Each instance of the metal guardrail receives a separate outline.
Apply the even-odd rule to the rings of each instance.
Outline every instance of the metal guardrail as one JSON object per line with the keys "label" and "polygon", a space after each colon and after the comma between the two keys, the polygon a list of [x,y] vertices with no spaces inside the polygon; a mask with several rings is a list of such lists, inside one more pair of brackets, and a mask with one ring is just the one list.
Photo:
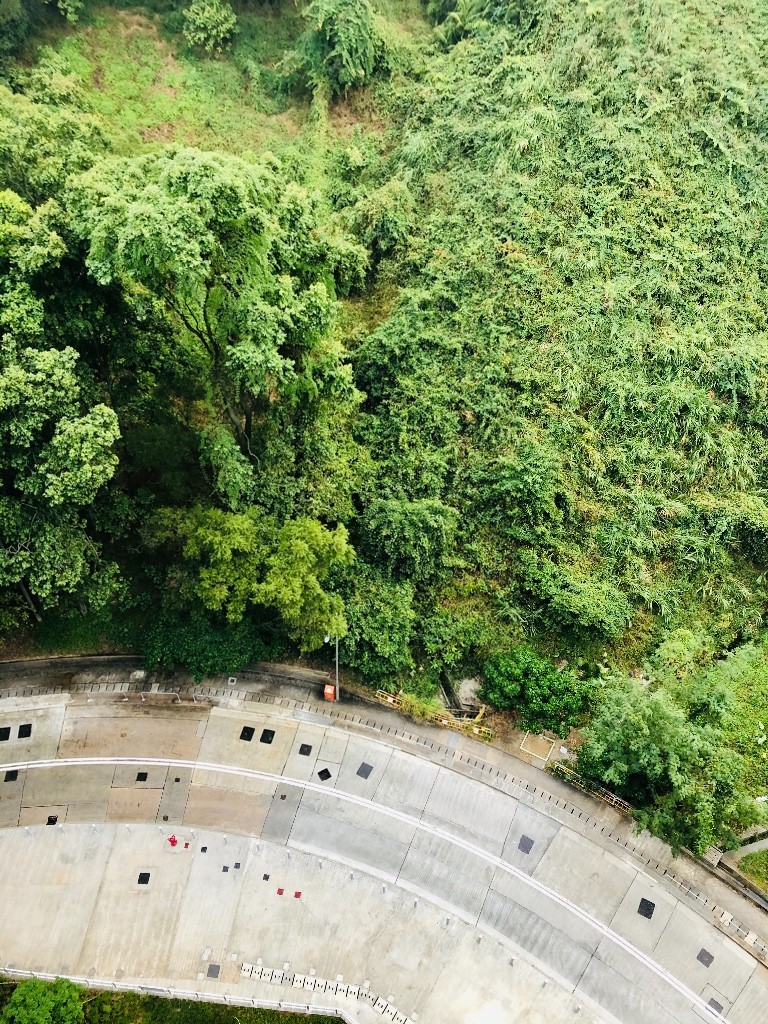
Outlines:
{"label": "metal guardrail", "polygon": [[165,998],[178,999],[187,999],[236,1006],[270,1009],[279,1011],[340,1018],[347,1024],[360,1024],[342,1008],[304,1003],[269,1000],[252,997],[233,996],[225,993],[203,992],[162,986],[134,985],[117,981],[43,972],[18,970],[13,968],[0,969],[0,975],[23,980],[32,978],[50,981],[62,978],[91,989],[97,989],[105,991],[128,991]]}
{"label": "metal guardrail", "polygon": [[[484,705],[475,718],[457,718],[449,711],[442,712],[438,711],[427,713],[422,720],[438,726],[474,736],[486,741],[492,741],[495,737],[495,732],[491,729],[480,724],[486,709]],[[406,715],[409,715],[407,698],[402,693],[394,694],[381,690],[377,690],[375,695],[378,702],[383,705],[391,707]]]}
{"label": "metal guardrail", "polygon": [[596,797],[605,803],[631,815],[633,808],[629,803],[603,787],[590,782],[558,760],[547,764],[546,770],[586,793]]}

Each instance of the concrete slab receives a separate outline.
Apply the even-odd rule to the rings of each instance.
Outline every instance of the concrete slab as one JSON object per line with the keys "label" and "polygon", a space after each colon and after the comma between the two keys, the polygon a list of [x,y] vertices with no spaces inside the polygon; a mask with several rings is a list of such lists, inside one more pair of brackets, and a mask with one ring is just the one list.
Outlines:
{"label": "concrete slab", "polygon": [[496,791],[483,784],[441,768],[430,793],[423,815],[423,820],[436,824],[463,838],[472,837],[472,841],[496,854],[500,854],[517,806],[517,801],[505,794]]}
{"label": "concrete slab", "polygon": [[655,997],[657,986],[643,987],[628,982],[623,975],[598,959],[593,958],[586,967],[579,981],[576,994],[588,997],[610,1012],[617,1020],[629,1022],[633,1024],[676,1024],[681,1018],[668,1012]]}
{"label": "concrete slab", "polygon": [[182,823],[189,795],[192,776],[192,769],[175,769],[169,770],[158,809],[157,820],[172,823]]}
{"label": "concrete slab", "polygon": [[700,918],[687,908],[678,903],[653,951],[654,958],[668,969],[695,992],[700,993],[708,983],[724,993],[734,1003],[756,968],[755,960],[734,944],[729,942],[707,922]]}
{"label": "concrete slab", "polygon": [[261,835],[270,842],[285,845],[288,841],[297,811],[303,795],[303,789],[281,783],[277,786],[261,831]]}
{"label": "concrete slab", "polygon": [[461,914],[466,919],[476,922],[483,906],[494,872],[493,866],[455,844],[423,832],[416,832],[400,872],[399,883],[424,894],[428,894],[428,898]]}
{"label": "concrete slab", "polygon": [[247,793],[211,786],[191,785],[183,815],[183,822],[187,825],[197,825],[203,827],[212,827],[258,834],[262,829],[270,807],[274,790],[274,784],[264,783],[262,792]]}
{"label": "concrete slab", "polygon": [[[204,855],[197,844],[188,862],[177,862],[180,879],[186,877],[184,888],[179,907],[169,964],[172,976],[190,977],[205,969],[208,962],[219,964],[221,968],[220,977],[223,981],[232,980],[235,967],[230,959],[232,952],[239,953],[229,942],[234,918],[242,895],[242,881],[249,853],[250,841],[243,837],[227,835],[226,840],[221,836],[207,836],[206,841],[207,851]],[[239,961],[236,967],[239,976]]]}
{"label": "concrete slab", "polygon": [[546,964],[566,986],[575,986],[582,976],[591,958],[590,952],[577,943],[562,930],[525,907],[492,889],[488,894],[479,919],[481,924],[510,940],[538,964]]}
{"label": "concrete slab", "polygon": [[344,733],[336,730],[328,729],[325,733],[318,755],[319,759],[325,762],[329,762],[333,764],[340,765],[343,759],[350,738]]}
{"label": "concrete slab", "polygon": [[534,873],[534,877],[543,882],[607,924],[611,920],[637,875],[637,869],[567,829],[561,829],[552,840]]}
{"label": "concrete slab", "polygon": [[361,805],[338,799],[335,792],[319,793],[312,791],[304,791],[301,803],[301,810],[310,810],[329,818],[328,827],[333,828],[336,821],[354,825],[373,835],[394,839],[408,846],[417,830],[417,823],[413,821],[402,821],[380,811],[375,804]]}
{"label": "concrete slab", "polygon": [[[598,1013],[583,1014],[585,1007],[581,1001],[550,980],[546,979],[520,956],[514,955],[494,941],[485,938],[478,944],[471,935],[455,931],[450,949],[446,950],[442,968],[431,993],[419,1007],[419,1019],[438,1021],[442,1024],[494,1024],[501,1021],[518,1021],[528,1024],[572,1024],[576,1021],[592,1024],[603,1019]],[[472,962],[472,978],[467,977],[466,964]]]}
{"label": "concrete slab", "polygon": [[2,719],[0,723],[0,745],[0,764],[34,760],[46,760],[56,756],[67,705],[66,701],[47,698],[37,702],[4,701]]}
{"label": "concrete slab", "polygon": [[113,831],[95,831],[89,827],[71,826],[65,829],[43,827],[5,831],[0,842],[0,948],[5,965],[15,964],[26,969],[76,973],[81,949],[97,902],[103,872],[111,852]]}
{"label": "concrete slab", "polygon": [[413,756],[394,749],[374,794],[373,800],[388,807],[418,816],[424,810],[440,770],[437,766],[425,762]]}
{"label": "concrete slab", "polygon": [[164,709],[127,704],[70,705],[66,708],[57,755],[62,758],[79,756],[174,757],[182,759],[197,758],[200,747],[199,726],[204,725],[208,715],[208,709],[178,705]]}
{"label": "concrete slab", "polygon": [[590,953],[596,950],[602,938],[602,931],[561,906],[552,896],[538,891],[527,884],[525,880],[516,877],[500,867],[495,873],[491,884],[492,890],[564,933],[567,937]]}
{"label": "concrete slab", "polygon": [[730,1024],[756,1024],[765,1020],[768,1003],[768,974],[759,978],[753,975],[748,981],[731,1007],[728,1018]]}
{"label": "concrete slab", "polygon": [[300,723],[294,734],[293,743],[284,766],[283,773],[286,777],[306,781],[313,776],[318,755],[326,730],[322,727]]}
{"label": "concrete slab", "polygon": [[162,790],[143,789],[120,789],[112,788],[109,794],[107,810],[107,820],[114,822],[144,822],[156,820],[159,806],[162,795]]}
{"label": "concrete slab", "polygon": [[0,770],[0,827],[14,826],[18,824],[22,798],[26,777],[26,771],[20,770],[15,773],[16,777],[7,779],[8,773],[4,770]]}
{"label": "concrete slab", "polygon": [[[651,954],[668,923],[678,901],[668,894],[661,884],[652,877],[640,872],[632,883],[610,923],[612,928],[631,942],[645,953]],[[641,908],[641,901],[645,901],[642,906],[643,914],[639,912]]]}
{"label": "concrete slab", "polygon": [[550,844],[562,827],[556,820],[520,802],[509,828],[501,855],[503,859],[530,874],[535,870]]}
{"label": "concrete slab", "polygon": [[383,777],[392,754],[392,748],[372,740],[368,741],[355,737],[350,737],[338,775],[335,788],[371,799],[372,800]]}
{"label": "concrete slab", "polygon": [[102,823],[106,821],[107,813],[107,800],[95,802],[73,802],[68,804],[66,809],[65,820],[67,824],[81,823],[83,824]]}
{"label": "concrete slab", "polygon": [[340,821],[314,811],[302,803],[299,807],[290,834],[290,845],[304,851],[331,857],[343,863],[363,867],[375,875],[392,881],[396,880],[408,851],[408,844],[397,839],[376,834],[350,822]]}
{"label": "concrete slab", "polygon": [[67,804],[61,805],[54,805],[26,808],[22,807],[20,811],[19,820],[19,826],[47,825],[49,818],[56,818],[59,823],[63,823],[65,819],[67,808]]}
{"label": "concrete slab", "polygon": [[[293,743],[298,726],[296,722],[286,717],[263,712],[257,709],[244,711],[220,708],[212,708],[200,752],[200,760],[218,764],[236,765],[276,773],[282,772]],[[241,738],[244,728],[247,735],[251,739]]]}
{"label": "concrete slab", "polygon": [[27,772],[21,806],[38,806],[52,804],[67,804],[71,802],[88,802],[106,804],[108,800],[115,767],[89,765],[65,767],[37,768]]}
{"label": "concrete slab", "polygon": [[[170,976],[170,954],[174,939],[176,922],[192,858],[189,852],[176,854],[156,828],[131,830],[114,833],[115,854],[108,859],[102,874],[98,897],[98,912],[91,916],[77,964],[78,973],[86,974],[93,969],[96,974],[110,976],[118,969],[127,970],[138,964],[140,968],[136,973],[143,977]],[[138,880],[140,872],[150,873],[149,884],[139,885]]]}
{"label": "concrete slab", "polygon": [[[619,984],[626,990],[636,989],[650,1006],[654,1001],[679,1024],[699,1024],[700,1018],[692,997],[686,990],[679,991],[677,986],[668,983],[666,976],[661,976],[621,946],[606,938],[600,944],[593,959],[600,962],[607,969],[593,976],[604,978],[607,994],[601,1004],[610,1009],[613,1004],[611,1000],[616,999],[616,1006],[622,1006],[623,993],[613,994],[613,988]],[[630,1009],[626,1008],[622,1012],[629,1013]]]}

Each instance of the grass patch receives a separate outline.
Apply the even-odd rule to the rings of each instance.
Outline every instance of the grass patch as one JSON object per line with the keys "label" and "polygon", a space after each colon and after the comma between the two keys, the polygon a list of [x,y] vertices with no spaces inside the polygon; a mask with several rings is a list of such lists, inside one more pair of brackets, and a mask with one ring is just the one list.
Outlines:
{"label": "grass patch", "polygon": [[749,790],[756,796],[768,794],[768,655],[763,647],[746,645],[733,653],[717,667],[734,695],[734,711],[725,724],[725,738],[728,745],[745,756],[746,764],[746,777]]}
{"label": "grass patch", "polygon": [[273,88],[274,64],[293,40],[298,29],[296,13],[289,8],[283,14],[268,7],[240,15],[241,32],[233,51],[225,56],[200,59],[184,48],[181,36],[164,34],[161,18],[146,11],[97,7],[78,32],[61,37],[56,48],[83,80],[88,100],[97,114],[103,118],[122,151],[133,152],[147,144],[177,143],[232,152],[281,150],[298,135],[308,113],[309,106],[278,95]]}
{"label": "grass patch", "polygon": [[747,855],[738,862],[738,866],[741,872],[762,888],[768,890],[768,850],[761,850]]}

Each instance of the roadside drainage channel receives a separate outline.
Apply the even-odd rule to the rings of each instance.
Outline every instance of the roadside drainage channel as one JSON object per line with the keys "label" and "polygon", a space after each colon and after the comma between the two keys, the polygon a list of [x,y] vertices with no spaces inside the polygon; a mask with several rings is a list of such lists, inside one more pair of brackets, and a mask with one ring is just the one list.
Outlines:
{"label": "roadside drainage channel", "polygon": [[344,983],[343,980],[333,980],[319,978],[312,974],[306,975],[294,972],[287,969],[272,969],[264,967],[258,963],[255,965],[244,962],[241,968],[241,977],[250,977],[273,984],[287,986],[294,988],[338,995],[367,1002],[378,1012],[398,1024],[413,1024],[412,1019],[402,1013],[387,1000],[370,990],[370,982],[366,982],[361,986]]}

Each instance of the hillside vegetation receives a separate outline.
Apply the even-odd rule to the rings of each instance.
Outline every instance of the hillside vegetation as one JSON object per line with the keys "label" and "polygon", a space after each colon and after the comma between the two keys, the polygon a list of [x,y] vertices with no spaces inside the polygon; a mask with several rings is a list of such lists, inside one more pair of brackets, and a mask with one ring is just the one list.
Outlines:
{"label": "hillside vegetation", "polygon": [[0,104],[0,625],[7,640],[49,648],[132,645],[156,665],[184,664],[196,674],[235,670],[251,658],[322,650],[324,635],[341,635],[341,660],[369,682],[429,696],[441,678],[483,671],[497,702],[536,724],[586,726],[581,768],[636,802],[642,821],[681,846],[733,841],[768,785],[764,746],[768,699],[764,614],[768,585],[767,398],[768,10],[759,2],[508,0],[265,0],[232,7],[217,0],[157,0],[150,9],[0,0],[5,45]]}

